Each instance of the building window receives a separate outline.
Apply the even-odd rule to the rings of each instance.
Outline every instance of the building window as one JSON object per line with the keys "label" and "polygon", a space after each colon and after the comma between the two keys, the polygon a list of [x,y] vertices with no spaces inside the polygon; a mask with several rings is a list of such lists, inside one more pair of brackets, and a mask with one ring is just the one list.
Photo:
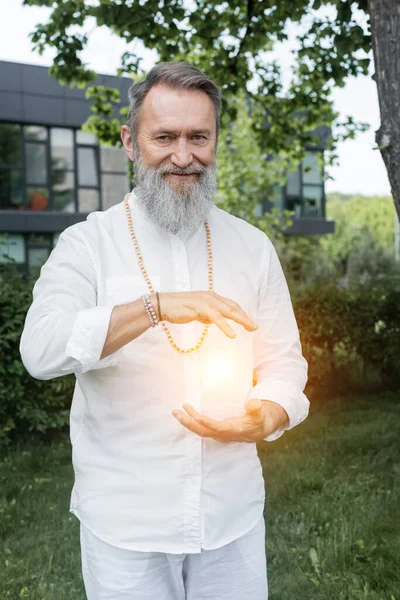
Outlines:
{"label": "building window", "polygon": [[272,200],[273,205],[278,206],[282,211],[284,208],[293,212],[295,218],[310,217],[324,217],[324,187],[323,174],[318,161],[318,151],[307,151],[307,152],[302,162],[297,169],[288,174],[285,187],[280,188],[278,185],[273,195]]}
{"label": "building window", "polygon": [[128,159],[123,149],[114,147],[103,147],[100,148],[101,180],[101,185],[103,197],[103,210],[105,210],[113,205],[122,201],[124,196],[129,190],[129,183],[127,175],[127,165]]}
{"label": "building window", "polygon": [[322,171],[318,161],[318,153],[308,151],[302,162],[302,192],[303,216],[310,217],[323,217],[323,212],[324,184],[323,180]]}
{"label": "building window", "polygon": [[294,217],[297,218],[302,216],[302,195],[301,172],[301,167],[299,167],[294,171],[290,172],[287,179],[285,191],[286,193],[286,199],[285,206],[286,210],[294,211]]}
{"label": "building window", "polygon": [[24,275],[38,278],[40,274],[40,269],[47,260],[51,252],[56,245],[61,232],[38,234],[8,233],[0,233],[0,265],[10,265],[10,268],[16,269]]}
{"label": "building window", "polygon": [[[273,188],[272,201],[272,206],[277,207],[281,213],[283,211],[285,207],[284,189],[281,185],[275,184]],[[266,201],[266,206],[265,208],[271,207],[271,203],[267,202]]]}
{"label": "building window", "polygon": [[0,233],[0,264],[12,265],[17,267],[19,271],[22,271],[25,263],[25,247],[23,234],[18,234]]}
{"label": "building window", "polygon": [[78,191],[78,200],[79,212],[85,213],[89,213],[94,211],[99,210],[100,198],[99,190],[93,189],[84,189],[80,188]]}
{"label": "building window", "polygon": [[20,125],[4,124],[0,124],[0,209],[19,209],[23,208],[24,201],[23,192],[24,188],[23,183],[23,160],[21,130]]}
{"label": "building window", "polygon": [[35,278],[38,278],[40,274],[40,269],[47,260],[53,248],[53,234],[28,234],[26,237],[26,243],[27,265],[29,275]]}
{"label": "building window", "polygon": [[51,128],[50,132],[51,142],[51,186],[52,210],[60,212],[66,212],[71,213],[76,211],[75,192],[75,162],[74,139],[74,132],[72,129],[60,128]]}
{"label": "building window", "polygon": [[48,132],[45,127],[25,126],[23,129],[23,138],[25,162],[25,167],[24,171],[25,177],[25,185],[26,209],[31,210],[47,210],[49,207],[48,166],[49,161]]}
{"label": "building window", "polygon": [[88,132],[66,128],[0,123],[0,209],[11,209],[43,211],[49,210],[69,213],[78,212],[87,213],[99,210],[104,210],[121,201],[129,189],[127,173],[127,158],[122,148],[100,147],[95,136]]}
{"label": "building window", "polygon": [[52,167],[54,170],[70,171],[75,169],[74,152],[74,139],[73,130],[64,128],[51,128],[51,145]]}
{"label": "building window", "polygon": [[52,186],[53,208],[55,211],[72,213],[75,212],[76,207],[75,200],[75,173],[72,171],[53,170],[52,177]]}
{"label": "building window", "polygon": [[46,145],[41,142],[26,142],[25,145],[26,180],[29,185],[47,185],[47,168]]}
{"label": "building window", "polygon": [[76,132],[78,172],[78,211],[83,213],[101,210],[100,170],[99,159],[99,149],[96,137],[92,134],[81,130]]}
{"label": "building window", "polygon": [[77,151],[78,153],[78,159],[79,177],[78,182],[80,187],[98,188],[98,168],[96,152],[96,147],[85,147],[79,146]]}

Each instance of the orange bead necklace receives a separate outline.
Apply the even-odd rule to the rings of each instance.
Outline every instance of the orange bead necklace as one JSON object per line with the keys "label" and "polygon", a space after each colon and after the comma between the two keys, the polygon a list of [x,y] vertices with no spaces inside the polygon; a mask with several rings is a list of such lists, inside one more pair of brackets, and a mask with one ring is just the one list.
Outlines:
{"label": "orange bead necklace", "polygon": [[[155,293],[151,282],[143,263],[143,258],[139,248],[139,245],[133,229],[129,203],[129,198],[130,194],[127,194],[124,199],[129,229],[137,256],[140,268],[151,293]],[[161,320],[161,324],[167,335],[169,341],[175,350],[181,353],[189,353],[198,350],[201,346],[204,340],[210,325],[206,324],[199,341],[195,346],[189,349],[184,349],[178,346],[174,341],[171,333],[165,323]],[[206,219],[204,222],[206,230],[207,236],[208,262],[208,287],[211,292],[213,288],[212,251],[211,246],[210,228]]]}

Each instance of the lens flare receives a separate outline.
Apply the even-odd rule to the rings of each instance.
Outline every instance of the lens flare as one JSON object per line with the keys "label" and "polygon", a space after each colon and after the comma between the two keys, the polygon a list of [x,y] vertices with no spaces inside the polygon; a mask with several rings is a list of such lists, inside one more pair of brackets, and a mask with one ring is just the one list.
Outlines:
{"label": "lens flare", "polygon": [[203,384],[206,389],[218,387],[217,386],[225,384],[232,380],[234,373],[232,361],[227,357],[221,354],[210,354],[207,358],[204,364],[203,375],[204,377]]}

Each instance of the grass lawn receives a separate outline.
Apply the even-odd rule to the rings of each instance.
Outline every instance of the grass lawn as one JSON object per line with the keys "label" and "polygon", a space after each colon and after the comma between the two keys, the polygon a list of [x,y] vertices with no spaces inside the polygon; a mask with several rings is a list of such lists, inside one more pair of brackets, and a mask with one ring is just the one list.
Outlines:
{"label": "grass lawn", "polygon": [[[263,465],[267,494],[265,512],[267,532],[266,537],[270,600],[400,600],[400,393],[342,400],[342,409],[330,408],[313,414],[301,425],[275,442],[259,444],[259,454]],[[84,595],[80,569],[79,528],[77,519],[68,512],[72,475],[69,443],[67,438],[63,441],[5,453],[0,460],[0,600],[27,598],[34,600],[84,600]]]}

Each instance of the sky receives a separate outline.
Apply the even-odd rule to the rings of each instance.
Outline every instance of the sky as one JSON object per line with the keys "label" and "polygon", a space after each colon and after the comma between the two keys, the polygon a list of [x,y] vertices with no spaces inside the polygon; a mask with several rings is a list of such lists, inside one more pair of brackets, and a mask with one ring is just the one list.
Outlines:
{"label": "sky", "polygon": [[[375,131],[379,128],[380,122],[377,91],[375,82],[369,77],[349,78],[345,86],[332,91],[333,106],[340,114],[341,121],[348,115],[352,115],[356,121],[369,123],[370,127],[367,132],[357,134],[355,139],[340,143],[337,150],[339,164],[326,170],[331,178],[326,181],[326,191],[368,195],[390,195],[390,187],[385,167],[379,151],[375,149]],[[44,22],[50,12],[49,8],[29,7],[22,7],[22,0],[0,0],[0,7],[2,15],[0,22],[0,60],[50,66],[53,58],[52,51],[46,51],[42,56],[33,52],[29,36],[37,23]],[[89,44],[83,55],[83,58],[95,72],[115,75],[122,54],[126,48],[124,42],[103,27],[92,27],[89,31]],[[288,44],[278,47],[274,53],[284,68],[284,73],[290,75],[291,56],[289,51],[291,44],[290,39]],[[142,67],[146,69],[151,68],[157,60],[157,53],[144,49],[140,42],[134,48],[130,47],[130,51],[135,51],[143,57]]]}

